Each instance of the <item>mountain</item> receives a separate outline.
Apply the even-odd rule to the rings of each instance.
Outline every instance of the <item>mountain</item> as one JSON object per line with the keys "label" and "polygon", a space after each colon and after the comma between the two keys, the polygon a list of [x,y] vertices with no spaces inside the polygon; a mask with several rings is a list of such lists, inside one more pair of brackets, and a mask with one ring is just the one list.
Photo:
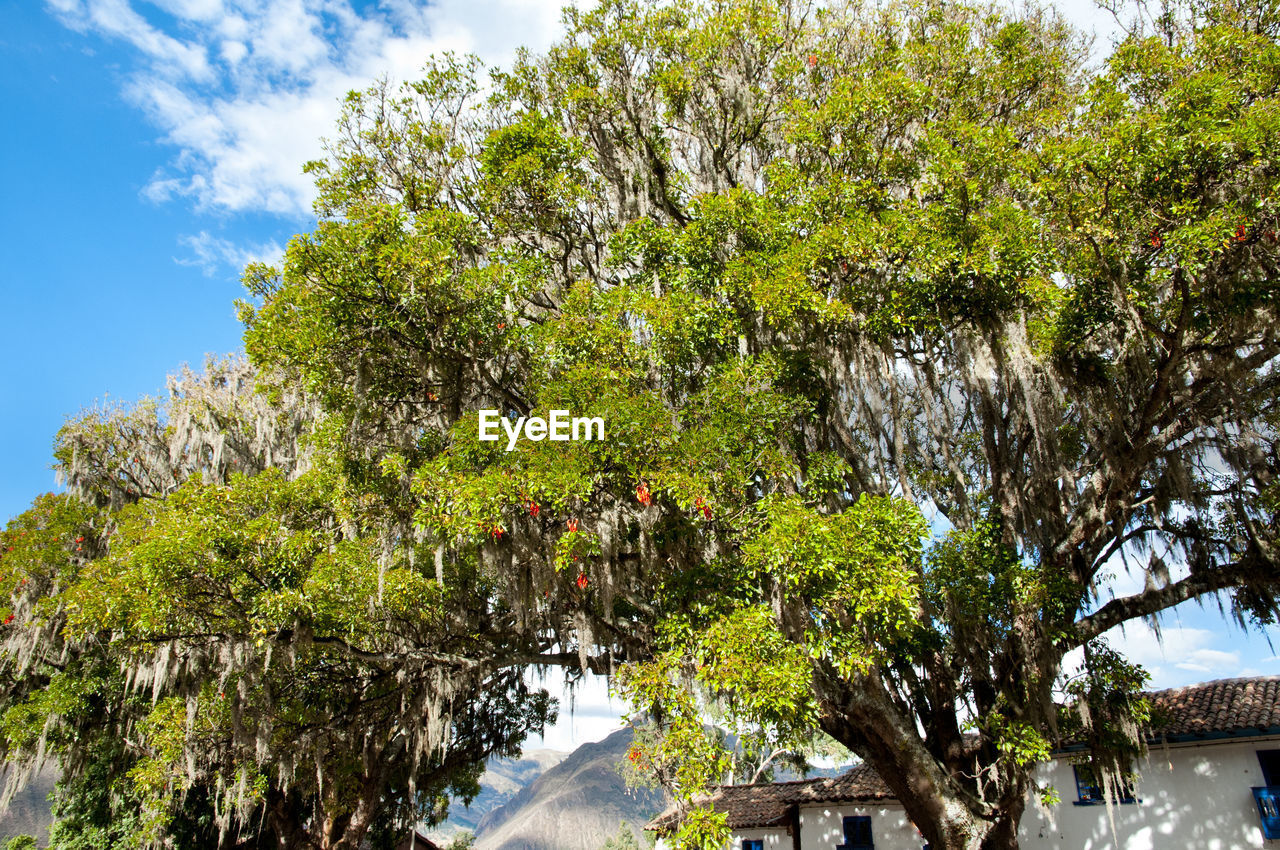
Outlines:
{"label": "mountain", "polygon": [[568,753],[547,749],[527,750],[518,758],[498,758],[490,759],[480,780],[481,791],[468,807],[456,799],[450,801],[448,821],[427,834],[430,839],[439,844],[445,844],[457,833],[465,829],[475,833],[482,817],[512,799],[519,791],[566,758]]}
{"label": "mountain", "polygon": [[623,728],[600,742],[584,745],[528,785],[505,804],[491,811],[481,819],[476,830],[476,850],[596,850],[617,833],[621,822],[625,821],[638,830],[665,807],[667,800],[661,791],[652,789],[628,790],[617,768],[631,744],[633,731]]}
{"label": "mountain", "polygon": [[34,775],[27,786],[13,798],[4,816],[0,818],[0,846],[12,838],[23,834],[34,835],[42,844],[47,836],[47,831],[52,819],[51,804],[48,798],[53,789],[58,776],[56,767],[48,766]]}

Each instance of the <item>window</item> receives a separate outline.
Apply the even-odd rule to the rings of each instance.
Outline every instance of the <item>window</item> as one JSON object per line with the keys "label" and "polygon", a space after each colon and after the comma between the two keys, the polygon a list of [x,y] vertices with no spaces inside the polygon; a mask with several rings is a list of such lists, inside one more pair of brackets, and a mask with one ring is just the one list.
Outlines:
{"label": "window", "polygon": [[[1086,765],[1073,765],[1078,797],[1075,805],[1082,805],[1105,804],[1102,784],[1095,777],[1093,767]],[[1124,804],[1130,804],[1138,802],[1133,793],[1133,787],[1130,782],[1126,781],[1121,784],[1118,800],[1113,798],[1113,802]]]}
{"label": "window", "polygon": [[1264,786],[1280,786],[1280,750],[1258,750],[1257,754],[1264,779]]}
{"label": "window", "polygon": [[844,839],[844,843],[836,846],[836,850],[874,850],[871,826],[871,818],[867,816],[845,816],[842,823]]}
{"label": "window", "polygon": [[741,843],[741,850],[764,850],[764,844],[762,839],[744,839]]}
{"label": "window", "polygon": [[1264,838],[1269,839],[1280,838],[1280,750],[1259,750],[1257,754],[1262,772],[1264,785],[1252,788],[1259,814]]}

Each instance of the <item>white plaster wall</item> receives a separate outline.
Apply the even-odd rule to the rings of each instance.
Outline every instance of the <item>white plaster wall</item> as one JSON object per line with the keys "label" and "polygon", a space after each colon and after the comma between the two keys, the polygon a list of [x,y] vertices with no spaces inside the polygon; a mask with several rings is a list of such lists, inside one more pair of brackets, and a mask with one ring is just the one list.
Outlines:
{"label": "white plaster wall", "polygon": [[1053,786],[1063,801],[1047,812],[1031,800],[1021,822],[1020,843],[1023,850],[1047,850],[1066,847],[1072,850],[1195,850],[1280,850],[1280,841],[1264,841],[1251,788],[1264,783],[1256,753],[1260,749],[1280,749],[1280,738],[1253,738],[1246,741],[1153,747],[1145,763],[1140,766],[1136,803],[1112,806],[1116,829],[1113,837],[1105,805],[1073,805],[1077,795],[1072,767],[1068,759],[1058,759],[1037,769],[1037,782]]}
{"label": "white plaster wall", "polygon": [[742,841],[749,839],[763,839],[765,850],[792,850],[792,839],[783,826],[775,829],[746,829],[735,832],[732,850],[740,850]]}
{"label": "white plaster wall", "polygon": [[870,816],[875,850],[920,850],[925,843],[914,826],[908,819],[900,805],[890,805],[829,804],[815,807],[804,807],[800,808],[801,850],[831,850],[843,841],[843,816]]}
{"label": "white plaster wall", "polygon": [[[792,850],[793,845],[791,837],[783,826],[775,829],[746,829],[735,831],[732,844],[730,850],[741,850],[742,841],[749,839],[763,839],[766,850]],[[654,850],[670,850],[670,846],[664,838],[659,838],[655,845]]]}
{"label": "white plaster wall", "polygon": [[[1019,829],[1021,850],[1280,850],[1280,840],[1263,840],[1251,788],[1264,783],[1256,752],[1265,749],[1280,749],[1280,736],[1228,742],[1155,746],[1139,769],[1138,803],[1113,805],[1114,837],[1105,805],[1073,805],[1078,796],[1070,760],[1058,759],[1037,769],[1036,782],[1053,786],[1063,801],[1047,811],[1030,799]],[[831,850],[842,841],[843,816],[871,816],[875,850],[921,850],[924,841],[898,805],[833,804],[800,808],[801,850]],[[769,830],[743,830],[736,833],[732,850],[740,850],[742,838],[763,838],[767,850],[790,850],[792,843],[784,828]],[[660,840],[655,850],[668,850]]]}

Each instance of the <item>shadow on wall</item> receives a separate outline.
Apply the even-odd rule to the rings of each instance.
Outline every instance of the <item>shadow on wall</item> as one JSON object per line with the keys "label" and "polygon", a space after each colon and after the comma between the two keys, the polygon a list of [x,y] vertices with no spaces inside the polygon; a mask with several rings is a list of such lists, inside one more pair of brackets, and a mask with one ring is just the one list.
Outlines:
{"label": "shadow on wall", "polygon": [[1074,774],[1070,763],[1056,762],[1041,774],[1040,780],[1052,784],[1063,799],[1050,816],[1038,806],[1028,808],[1020,831],[1023,850],[1069,847],[1075,850],[1209,850],[1280,847],[1280,843],[1264,842],[1251,787],[1264,784],[1256,753],[1262,746],[1229,744],[1190,748],[1153,748],[1140,773],[1136,803],[1113,805],[1114,835],[1106,804],[1078,805]]}

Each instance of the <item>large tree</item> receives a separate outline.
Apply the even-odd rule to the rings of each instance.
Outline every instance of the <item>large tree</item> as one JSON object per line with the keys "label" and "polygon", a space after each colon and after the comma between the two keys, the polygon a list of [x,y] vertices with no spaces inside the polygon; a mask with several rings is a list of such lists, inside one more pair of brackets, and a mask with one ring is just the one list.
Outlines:
{"label": "large tree", "polygon": [[255,389],[255,371],[235,359],[174,377],[169,400],[87,413],[64,426],[55,451],[72,493],[42,498],[1,533],[0,577],[11,599],[0,635],[0,673],[6,683],[0,741],[14,781],[46,759],[55,757],[62,772],[52,838],[58,847],[205,846],[356,849],[375,832],[395,843],[404,829],[442,816],[449,793],[471,799],[487,757],[511,754],[553,714],[546,692],[529,688],[513,656],[533,652],[508,624],[513,613],[493,606],[485,580],[465,561],[451,562],[442,577],[413,565],[432,558],[395,539],[397,494],[315,416],[317,408],[301,396]]}
{"label": "large tree", "polygon": [[[663,773],[691,801],[726,765],[702,727],[697,686],[760,742],[783,748],[822,729],[875,766],[934,848],[1013,848],[1034,764],[1060,732],[1053,693],[1066,655],[1083,646],[1092,668],[1077,690],[1102,767],[1123,768],[1123,720],[1141,716],[1140,677],[1097,640],[1114,626],[1221,592],[1242,618],[1271,623],[1277,586],[1277,358],[1276,181],[1280,14],[1273,3],[1170,6],[1091,68],[1082,39],[1052,13],[924,2],[867,7],[733,0],[699,5],[607,0],[589,12],[567,11],[567,36],[546,54],[483,78],[476,62],[444,57],[418,83],[351,94],[326,160],[316,163],[318,227],[291,242],[282,266],[247,270],[246,348],[271,385],[253,404],[315,399],[326,461],[301,476],[287,458],[230,475],[208,459],[208,481],[165,484],[165,503],[124,508],[120,542],[90,567],[98,587],[119,581],[118,605],[94,608],[86,585],[82,619],[141,643],[193,625],[205,663],[225,633],[253,664],[233,674],[256,682],[258,625],[298,670],[322,652],[374,675],[381,663],[621,669],[628,688],[667,728],[632,758]],[[561,409],[606,420],[604,441],[479,441],[478,409],[520,417]],[[95,475],[107,499],[133,499],[130,466]],[[713,815],[691,809],[681,843],[724,834]],[[460,624],[477,612],[480,639],[439,652],[471,631],[435,630],[433,611]],[[330,586],[371,607],[370,623],[342,613]],[[384,601],[383,569],[424,602]],[[1126,566],[1144,581],[1113,599],[1115,573]],[[187,695],[187,736],[205,720]],[[290,706],[273,698],[258,719]]]}
{"label": "large tree", "polygon": [[[482,79],[474,63],[443,59],[418,84],[351,95],[327,160],[316,163],[321,224],[291,244],[282,269],[251,268],[246,343],[258,363],[294,376],[391,458],[416,439],[417,461],[400,466],[418,497],[417,532],[447,560],[473,552],[500,592],[596,668],[627,658],[656,660],[628,674],[637,700],[695,725],[682,675],[719,694],[742,721],[786,739],[816,724],[876,767],[934,848],[1013,847],[1033,764],[1059,732],[1052,690],[1072,649],[1107,661],[1089,681],[1132,689],[1140,679],[1094,641],[1116,625],[1223,591],[1241,617],[1272,622],[1276,581],[1276,183],[1280,16],[1274,3],[1189,3],[1144,19],[1096,70],[1082,39],[1052,12],[921,2],[876,7],[734,0],[696,5],[608,0],[589,12],[567,11],[568,35],[548,53]],[[561,408],[607,421],[604,442],[479,442],[477,408],[524,416]],[[1136,591],[1109,598],[1122,565],[1145,579]],[[716,770],[675,771],[691,796]],[[690,756],[702,751],[689,728],[675,739]]]}

